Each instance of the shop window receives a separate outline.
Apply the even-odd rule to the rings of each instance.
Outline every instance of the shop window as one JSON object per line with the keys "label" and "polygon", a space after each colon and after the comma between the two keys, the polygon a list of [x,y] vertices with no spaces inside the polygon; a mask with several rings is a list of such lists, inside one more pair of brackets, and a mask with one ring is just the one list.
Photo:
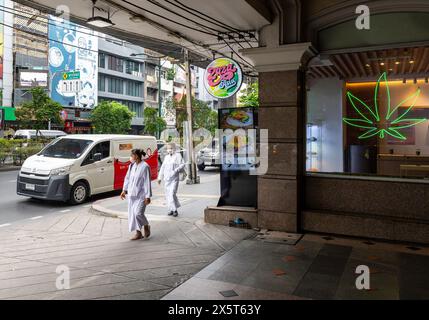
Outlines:
{"label": "shop window", "polygon": [[[307,90],[306,125],[306,169],[308,173],[315,173],[403,178],[408,179],[429,179],[429,91],[428,74],[424,74],[427,65],[426,61],[418,61],[416,57],[424,59],[424,55],[411,56],[404,49],[398,50],[393,49],[375,53],[361,53],[350,60],[350,54],[337,54],[326,67],[320,64],[314,67],[309,67],[306,86]],[[418,50],[408,50],[410,54]],[[339,63],[344,58],[345,63]]]}

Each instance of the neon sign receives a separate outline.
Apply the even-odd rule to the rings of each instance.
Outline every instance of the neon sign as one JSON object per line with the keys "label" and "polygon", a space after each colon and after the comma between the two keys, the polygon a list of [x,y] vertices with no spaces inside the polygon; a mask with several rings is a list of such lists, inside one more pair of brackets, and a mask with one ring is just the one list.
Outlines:
{"label": "neon sign", "polygon": [[[362,139],[378,136],[382,140],[387,134],[399,140],[404,140],[408,139],[398,130],[414,126],[427,120],[426,118],[407,118],[405,117],[413,108],[420,94],[420,89],[403,100],[397,105],[392,108],[389,88],[386,73],[384,72],[377,81],[374,94],[374,106],[373,108],[369,106],[350,92],[347,92],[347,96],[353,108],[359,116],[358,118],[343,118],[343,121],[348,124],[348,125],[367,130],[357,138]],[[381,82],[385,87],[385,92],[387,100],[387,107],[385,111],[380,110],[379,92]],[[403,113],[399,115],[399,108],[409,103],[409,105]]]}
{"label": "neon sign", "polygon": [[240,89],[242,82],[242,71],[239,65],[236,61],[228,58],[218,58],[210,63],[205,71],[204,78],[204,84],[206,89],[213,97],[223,99],[228,98],[232,96]]}

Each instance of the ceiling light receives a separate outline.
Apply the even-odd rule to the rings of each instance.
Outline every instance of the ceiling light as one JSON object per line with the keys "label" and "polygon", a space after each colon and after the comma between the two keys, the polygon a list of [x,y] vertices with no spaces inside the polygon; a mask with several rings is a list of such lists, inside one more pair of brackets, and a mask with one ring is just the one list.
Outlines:
{"label": "ceiling light", "polygon": [[88,19],[87,22],[89,24],[96,27],[103,28],[111,26],[115,25],[114,24],[110,19],[99,16],[95,16]]}
{"label": "ceiling light", "polygon": [[398,65],[401,63],[399,61],[395,61],[395,64]]}
{"label": "ceiling light", "polygon": [[366,67],[370,67],[370,63],[369,65],[367,62]]}
{"label": "ceiling light", "polygon": [[414,60],[410,60],[409,63],[412,64],[414,63]]}
{"label": "ceiling light", "polygon": [[389,68],[389,71],[393,71],[393,68]]}
{"label": "ceiling light", "polygon": [[383,62],[381,62],[380,65],[383,66],[386,64]]}
{"label": "ceiling light", "polygon": [[95,9],[106,12],[105,11],[107,10],[97,7],[96,8],[96,4],[97,0],[92,0],[93,5],[92,10],[92,17],[88,18],[86,22],[91,25],[99,28],[103,28],[111,26],[115,25],[114,24],[110,19],[110,13],[108,10],[107,13],[108,17],[107,18],[99,16],[95,16]]}

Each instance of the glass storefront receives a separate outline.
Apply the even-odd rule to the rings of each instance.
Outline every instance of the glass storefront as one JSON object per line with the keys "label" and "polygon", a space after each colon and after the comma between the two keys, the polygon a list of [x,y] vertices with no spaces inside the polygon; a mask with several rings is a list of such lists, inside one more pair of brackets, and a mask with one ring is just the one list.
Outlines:
{"label": "glass storefront", "polygon": [[390,48],[385,50],[338,53],[329,56],[323,60],[315,61],[309,68],[307,77],[306,148],[306,171],[315,174],[320,173],[341,175],[391,177],[409,179],[429,179],[429,82],[429,47],[413,47],[411,48]]}

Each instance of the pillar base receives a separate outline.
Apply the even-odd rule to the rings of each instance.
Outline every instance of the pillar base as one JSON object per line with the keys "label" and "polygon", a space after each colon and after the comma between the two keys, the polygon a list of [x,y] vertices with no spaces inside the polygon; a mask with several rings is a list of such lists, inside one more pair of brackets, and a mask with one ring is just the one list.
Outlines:
{"label": "pillar base", "polygon": [[238,218],[242,219],[249,224],[251,228],[256,228],[258,225],[258,216],[257,214],[258,210],[253,208],[232,206],[222,206],[220,207],[207,207],[204,211],[204,221],[207,223],[223,225],[229,226],[229,221]]}

